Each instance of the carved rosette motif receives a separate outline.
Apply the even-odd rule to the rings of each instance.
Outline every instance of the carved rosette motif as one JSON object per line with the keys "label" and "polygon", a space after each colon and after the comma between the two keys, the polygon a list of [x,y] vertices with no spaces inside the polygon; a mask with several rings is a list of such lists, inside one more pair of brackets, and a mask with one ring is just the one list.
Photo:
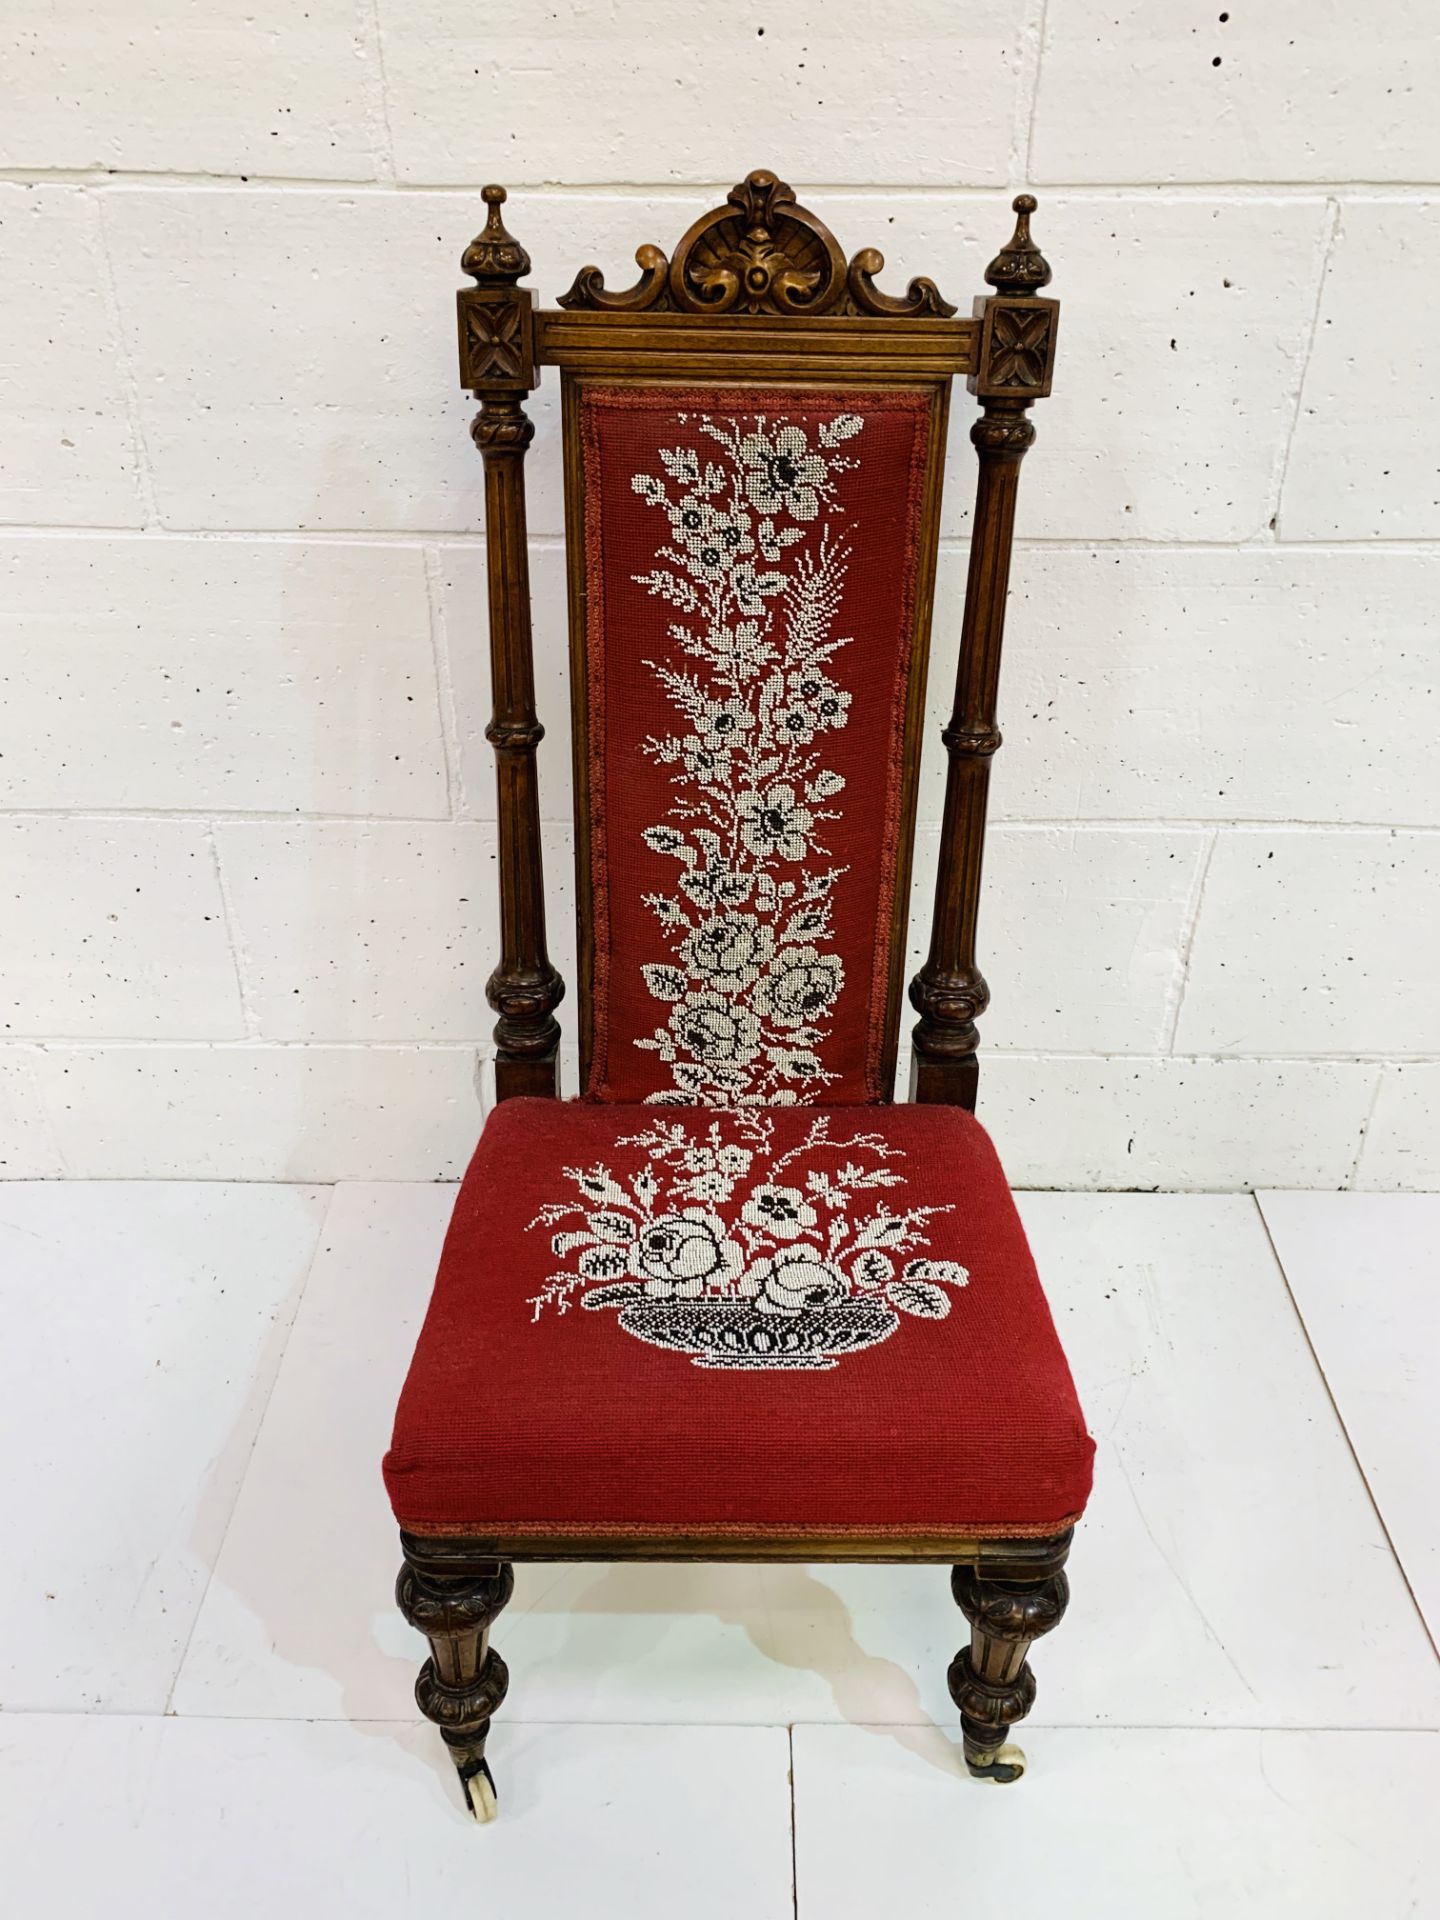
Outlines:
{"label": "carved rosette motif", "polygon": [[982,327],[978,371],[970,383],[981,399],[1014,398],[1029,402],[1049,395],[1055,354],[1059,302],[1037,299],[1016,300],[996,295],[979,304]]}
{"label": "carved rosette motif", "polygon": [[468,295],[464,311],[468,376],[468,384],[473,387],[494,379],[512,381],[525,378],[529,359],[528,307],[517,299],[502,297],[497,300],[482,299],[478,293]]}
{"label": "carved rosette motif", "polygon": [[631,288],[609,291],[598,267],[584,267],[558,305],[569,310],[753,315],[911,317],[947,318],[956,312],[929,278],[912,279],[904,296],[885,295],[873,282],[884,267],[883,254],[864,248],[848,263],[833,234],[818,217],[798,203],[790,186],[768,171],[756,170],[730,192],[725,205],[697,220],[681,239],[672,259],[651,244],[636,251],[642,278]]}
{"label": "carved rosette motif", "polygon": [[1045,377],[1051,328],[1051,314],[1048,308],[1025,309],[1001,306],[997,311],[993,328],[988,378],[994,386],[1035,389],[1042,385]]}

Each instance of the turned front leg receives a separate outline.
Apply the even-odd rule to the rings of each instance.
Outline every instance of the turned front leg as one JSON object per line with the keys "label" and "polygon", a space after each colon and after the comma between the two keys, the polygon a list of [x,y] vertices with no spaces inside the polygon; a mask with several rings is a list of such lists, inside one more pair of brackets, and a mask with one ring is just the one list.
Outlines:
{"label": "turned front leg", "polygon": [[1068,1579],[1061,1569],[1014,1579],[968,1566],[957,1566],[952,1573],[952,1593],[971,1624],[971,1645],[958,1653],[948,1671],[949,1692],[961,1712],[965,1759],[973,1776],[1005,1783],[1020,1778],[1026,1761],[1020,1747],[1006,1744],[1012,1724],[1027,1715],[1035,1699],[1035,1679],[1026,1657],[1032,1642],[1057,1626],[1068,1603]]}
{"label": "turned front leg", "polygon": [[426,1636],[432,1652],[417,1678],[415,1698],[424,1716],[438,1726],[455,1762],[470,1811],[480,1822],[494,1818],[497,1790],[484,1752],[492,1715],[507,1694],[508,1672],[505,1663],[489,1643],[490,1626],[514,1593],[514,1571],[508,1562],[481,1563],[461,1571],[439,1574],[420,1568],[408,1557],[397,1580],[396,1600],[407,1621]]}

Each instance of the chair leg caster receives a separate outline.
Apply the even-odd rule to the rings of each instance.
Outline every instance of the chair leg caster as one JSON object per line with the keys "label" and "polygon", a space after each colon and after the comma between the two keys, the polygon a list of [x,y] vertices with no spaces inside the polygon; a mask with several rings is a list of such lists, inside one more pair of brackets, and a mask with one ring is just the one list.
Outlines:
{"label": "chair leg caster", "polygon": [[1021,1778],[1026,1770],[1026,1757],[1019,1745],[1008,1743],[989,1749],[973,1748],[967,1740],[965,1748],[965,1758],[967,1769],[973,1778],[1001,1784],[1009,1784]]}
{"label": "chair leg caster", "polygon": [[488,1763],[483,1757],[474,1762],[458,1763],[459,1776],[467,1807],[477,1824],[487,1824],[497,1817],[498,1809],[496,1789]]}

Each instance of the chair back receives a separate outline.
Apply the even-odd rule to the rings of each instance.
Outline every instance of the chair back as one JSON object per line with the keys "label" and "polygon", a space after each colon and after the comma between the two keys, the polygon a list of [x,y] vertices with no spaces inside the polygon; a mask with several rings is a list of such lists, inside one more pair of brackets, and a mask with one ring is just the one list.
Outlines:
{"label": "chair back", "polygon": [[614,292],[587,266],[552,311],[518,284],[530,262],[502,223],[503,189],[486,188],[490,219],[463,259],[477,285],[459,295],[462,381],[482,403],[473,431],[486,461],[490,621],[499,789],[502,957],[494,976],[498,1095],[556,1091],[557,1007],[563,988],[546,954],[523,484],[531,427],[521,403],[547,365],[560,370],[565,467],[579,911],[581,1092],[595,1099],[691,1105],[871,1103],[892,1097],[949,397],[959,373],[983,404],[973,432],[980,470],[954,716],[943,734],[950,765],[931,951],[909,992],[915,1009],[913,1097],[974,1106],[976,1018],[988,999],[974,950],[988,773],[1019,462],[1034,436],[1025,411],[1049,390],[1058,314],[1022,195],[1014,236],[986,273],[994,290],[963,320],[927,278],[894,297],[874,284],[885,262],[871,249],[847,259],[828,230],[773,173],[755,172],[688,230],[671,256],[642,245],[636,285]]}

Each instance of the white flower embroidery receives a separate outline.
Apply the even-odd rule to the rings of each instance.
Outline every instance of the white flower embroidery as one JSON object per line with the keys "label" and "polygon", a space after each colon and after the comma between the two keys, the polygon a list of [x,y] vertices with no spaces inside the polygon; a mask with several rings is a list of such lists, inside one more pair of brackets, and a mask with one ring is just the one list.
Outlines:
{"label": "white flower embroidery", "polygon": [[759,430],[746,435],[740,443],[740,455],[745,465],[745,491],[756,509],[767,516],[787,512],[799,521],[814,521],[819,509],[820,492],[828,477],[825,459],[809,449],[804,431],[795,425],[785,425],[771,436]]}
{"label": "white flower embroidery", "polygon": [[721,1286],[738,1277],[745,1261],[741,1249],[728,1237],[723,1223],[716,1215],[700,1207],[689,1207],[678,1213],[662,1215],[639,1231],[629,1251],[629,1271],[643,1282],[646,1295],[661,1298],[699,1297],[710,1286]]}
{"label": "white flower embroidery", "polygon": [[759,1050],[760,1030],[757,1016],[744,1006],[737,1006],[716,992],[686,992],[668,1022],[669,1042],[659,1034],[655,1043],[667,1061],[680,1058],[677,1048],[692,1055],[697,1063],[744,1066],[754,1059]]}
{"label": "white flower embroidery", "polygon": [[578,1292],[583,1307],[618,1309],[621,1329],[650,1344],[691,1354],[698,1366],[831,1368],[839,1355],[889,1339],[903,1316],[941,1320],[951,1311],[948,1289],[966,1285],[967,1270],[954,1261],[908,1256],[928,1245],[928,1221],[948,1207],[892,1205],[887,1199],[867,1211],[863,1195],[874,1189],[905,1189],[907,1181],[894,1165],[905,1156],[873,1131],[832,1138],[832,1116],[815,1116],[798,1146],[777,1150],[773,1116],[743,1109],[696,1132],[684,1123],[659,1121],[616,1145],[644,1148],[644,1162],[627,1183],[605,1166],[564,1169],[581,1197],[546,1205],[531,1226],[550,1229],[553,1255],[575,1264],[551,1275],[531,1301],[536,1320],[548,1306],[565,1313]]}
{"label": "white flower embroidery", "polygon": [[801,862],[807,854],[807,838],[814,827],[814,816],[796,802],[794,788],[778,783],[762,791],[741,794],[736,803],[736,814],[741,824],[741,839],[750,852],[762,859],[773,856],[788,862]]}
{"label": "white flower embroidery", "polygon": [[764,1185],[754,1189],[740,1216],[746,1223],[769,1231],[780,1240],[794,1239],[804,1230],[815,1226],[818,1216],[798,1188]]}
{"label": "white flower embroidery", "polygon": [[692,973],[726,992],[742,992],[769,959],[773,946],[773,931],[750,914],[728,914],[709,919],[692,931],[680,948],[680,956]]}
{"label": "white flower embroidery", "polygon": [[700,732],[705,744],[713,750],[727,749],[741,743],[754,726],[754,718],[743,701],[731,700],[706,702],[700,713]]}
{"label": "white flower embroidery", "polygon": [[[716,864],[693,867],[680,881],[681,890],[703,906],[739,905],[748,899],[754,885],[754,874]],[[689,925],[682,912],[678,914],[678,924]]]}
{"label": "white flower embroidery", "polygon": [[842,982],[841,962],[835,954],[821,955],[813,945],[787,949],[781,961],[759,981],[754,999],[757,1012],[769,1015],[779,1026],[792,1027],[810,1024],[828,1010],[839,993]]}
{"label": "white flower embroidery", "polygon": [[822,837],[845,779],[822,763],[824,739],[848,724],[853,697],[830,677],[830,661],[850,640],[835,633],[849,553],[824,516],[838,511],[835,477],[857,463],[835,449],[862,431],[862,416],[843,413],[809,430],[784,419],[694,417],[694,426],[717,450],[713,458],[690,447],[660,449],[662,475],[636,474],[631,489],[665,518],[655,566],[635,581],[681,615],[667,629],[676,653],[649,665],[681,722],[680,730],[642,743],[647,758],[669,770],[674,798],[664,820],[643,830],[646,847],[680,864],[674,889],[643,896],[667,938],[669,955],[642,968],[651,995],[672,1007],[667,1022],[636,1042],[669,1065],[673,1085],[648,1097],[654,1102],[746,1105],[813,1100],[836,1076],[823,1065],[826,1030],[845,982],[842,962],[825,947],[834,937],[829,894],[846,869],[834,864]]}
{"label": "white flower embroidery", "polygon": [[810,1244],[795,1244],[757,1262],[745,1273],[740,1290],[746,1296],[755,1296],[761,1313],[798,1314],[806,1310],[821,1310],[843,1299],[849,1288],[844,1275],[825,1259],[820,1249]]}

